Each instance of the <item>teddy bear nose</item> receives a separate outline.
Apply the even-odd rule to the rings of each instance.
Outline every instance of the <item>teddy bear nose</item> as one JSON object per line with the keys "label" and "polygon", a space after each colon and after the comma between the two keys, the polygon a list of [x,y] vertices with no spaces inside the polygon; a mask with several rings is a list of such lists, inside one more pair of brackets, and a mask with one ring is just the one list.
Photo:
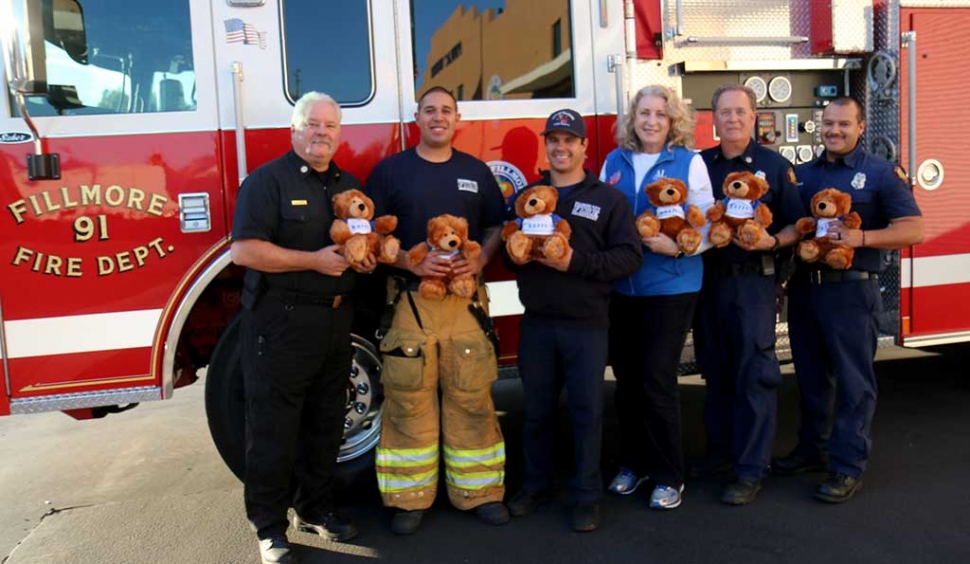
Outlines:
{"label": "teddy bear nose", "polygon": [[825,210],[827,206],[826,203],[823,202],[818,204],[818,208],[821,210]]}
{"label": "teddy bear nose", "polygon": [[457,246],[457,242],[458,241],[452,240],[448,242],[448,246],[453,248]]}
{"label": "teddy bear nose", "polygon": [[675,190],[673,189],[668,189],[667,188],[666,193],[668,196],[672,196],[675,194]]}
{"label": "teddy bear nose", "polygon": [[731,184],[733,189],[740,189],[742,186],[741,182],[737,181],[736,181]]}
{"label": "teddy bear nose", "polygon": [[362,203],[361,203],[357,206],[360,211],[364,211],[366,208],[366,206]]}
{"label": "teddy bear nose", "polygon": [[538,200],[536,199],[530,199],[529,202],[529,206],[536,206],[538,202]]}

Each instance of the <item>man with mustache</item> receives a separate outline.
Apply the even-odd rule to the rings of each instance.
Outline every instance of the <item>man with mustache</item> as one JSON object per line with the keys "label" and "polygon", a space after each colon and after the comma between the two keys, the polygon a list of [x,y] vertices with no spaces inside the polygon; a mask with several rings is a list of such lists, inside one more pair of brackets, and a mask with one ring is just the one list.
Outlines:
{"label": "man with mustache", "polygon": [[772,462],[774,474],[785,475],[828,470],[828,476],[813,494],[819,500],[831,503],[846,502],[858,491],[871,447],[870,431],[876,404],[876,383],[873,364],[878,338],[878,318],[882,311],[878,274],[886,263],[885,252],[920,243],[923,237],[923,222],[903,169],[863,150],[858,143],[866,125],[861,104],[850,97],[833,99],[823,111],[821,130],[825,152],[814,161],[797,166],[802,198],[808,207],[816,192],[833,187],[852,196],[852,209],[862,217],[860,229],[849,229],[840,222],[829,224],[826,235],[834,245],[856,248],[850,268],[836,271],[821,263],[801,263],[790,283],[789,331],[800,392],[801,423],[798,446],[789,454]]}
{"label": "man with mustache", "polygon": [[[329,540],[346,541],[359,534],[353,522],[333,510],[333,472],[342,438],[347,384],[353,353],[349,334],[354,313],[348,298],[357,277],[330,238],[329,230],[334,217],[330,200],[335,194],[359,187],[359,182],[331,160],[339,143],[342,110],[336,101],[324,93],[308,92],[295,104],[292,117],[290,152],[254,170],[241,185],[232,232],[231,258],[235,264],[247,267],[242,298],[241,345],[246,405],[246,444],[244,496],[247,515],[257,535],[263,564],[284,564],[298,561],[286,537],[288,507],[295,508],[294,527],[314,532]],[[371,255],[357,268],[361,273],[373,270],[377,260]]]}

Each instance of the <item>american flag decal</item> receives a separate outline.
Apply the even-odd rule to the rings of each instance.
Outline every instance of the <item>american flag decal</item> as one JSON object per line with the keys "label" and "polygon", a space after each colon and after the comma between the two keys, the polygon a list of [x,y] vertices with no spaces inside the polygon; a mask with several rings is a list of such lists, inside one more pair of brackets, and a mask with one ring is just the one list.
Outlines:
{"label": "american flag decal", "polygon": [[266,49],[266,32],[260,32],[252,25],[244,22],[238,18],[232,18],[224,20],[226,32],[226,39],[227,43],[242,43],[245,45],[257,45],[262,49]]}

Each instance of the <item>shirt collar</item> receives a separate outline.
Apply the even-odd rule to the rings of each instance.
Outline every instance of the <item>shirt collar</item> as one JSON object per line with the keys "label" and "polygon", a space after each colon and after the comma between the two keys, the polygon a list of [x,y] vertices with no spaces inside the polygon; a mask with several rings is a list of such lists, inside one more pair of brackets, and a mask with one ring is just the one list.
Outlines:
{"label": "shirt collar", "polygon": [[732,158],[728,158],[724,154],[719,146],[715,156],[715,161],[725,161],[738,160],[742,161],[748,165],[753,166],[755,159],[756,142],[754,140],[750,140],[742,153],[736,157]]}
{"label": "shirt collar", "polygon": [[341,172],[335,161],[331,160],[330,165],[326,171],[319,173],[312,168],[305,160],[298,156],[294,150],[290,150],[287,155],[289,166],[296,171],[304,179],[311,175],[315,175],[323,181],[328,184],[340,178]]}
{"label": "shirt collar", "polygon": [[[847,167],[853,169],[858,168],[861,164],[860,162],[864,155],[864,151],[859,143],[855,148],[843,157],[837,159],[833,164],[843,164]],[[827,151],[824,151],[815,161],[816,166],[821,166],[828,163],[827,156]]]}

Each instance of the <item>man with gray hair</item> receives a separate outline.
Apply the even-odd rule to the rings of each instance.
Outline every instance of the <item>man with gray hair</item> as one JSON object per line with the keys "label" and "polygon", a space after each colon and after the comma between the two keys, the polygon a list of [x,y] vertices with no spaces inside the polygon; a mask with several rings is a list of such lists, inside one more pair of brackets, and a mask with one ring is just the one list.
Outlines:
{"label": "man with gray hair", "polygon": [[[256,169],[242,184],[233,221],[231,254],[234,263],[247,267],[242,298],[241,345],[246,405],[246,452],[244,496],[247,515],[258,537],[262,563],[280,564],[298,562],[286,537],[288,507],[295,508],[294,527],[337,541],[349,540],[359,533],[353,522],[333,510],[333,474],[343,430],[346,385],[353,354],[349,335],[354,312],[348,300],[357,275],[328,235],[334,216],[330,199],[337,193],[361,187],[353,176],[340,170],[332,159],[339,144],[341,114],[339,104],[326,94],[309,92],[294,107],[291,131],[292,151]],[[356,270],[366,273],[376,267],[376,259],[370,255]]]}

